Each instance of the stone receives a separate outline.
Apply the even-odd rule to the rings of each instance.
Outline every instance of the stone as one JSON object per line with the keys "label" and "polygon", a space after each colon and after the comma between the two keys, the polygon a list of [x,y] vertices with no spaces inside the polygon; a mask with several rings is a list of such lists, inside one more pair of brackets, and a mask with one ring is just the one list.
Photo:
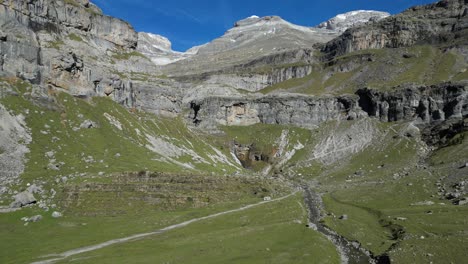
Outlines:
{"label": "stone", "polygon": [[29,222],[38,222],[42,220],[43,219],[42,215],[36,215],[31,217],[26,221]]}
{"label": "stone", "polygon": [[54,158],[55,154],[55,152],[54,151],[50,151],[45,153],[46,157],[50,159]]}
{"label": "stone", "polygon": [[348,215],[344,214],[346,215],[342,215],[338,218],[341,220],[348,220]]}
{"label": "stone", "polygon": [[32,204],[36,203],[37,201],[36,199],[31,192],[27,191],[22,191],[24,192],[19,193],[14,196],[14,202],[10,204],[10,207],[13,208],[18,208]]}
{"label": "stone", "polygon": [[98,124],[90,120],[85,120],[85,122],[84,120],[80,126],[81,129],[86,129],[97,128],[99,127]]}
{"label": "stone", "polygon": [[54,218],[59,218],[63,216],[62,213],[55,211],[54,211],[51,216]]}
{"label": "stone", "polygon": [[37,184],[32,184],[34,185],[30,185],[27,189],[27,193],[28,192],[32,194],[42,193],[43,191],[42,187],[35,185]]}

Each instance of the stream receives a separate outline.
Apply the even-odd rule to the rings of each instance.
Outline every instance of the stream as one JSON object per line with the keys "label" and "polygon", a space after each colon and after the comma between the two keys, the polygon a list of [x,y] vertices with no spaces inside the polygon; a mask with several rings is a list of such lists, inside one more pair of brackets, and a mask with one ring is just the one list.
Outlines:
{"label": "stream", "polygon": [[377,264],[390,264],[390,261],[388,257],[384,256],[373,257],[371,253],[361,247],[359,243],[350,241],[328,228],[320,222],[321,217],[320,210],[322,206],[322,202],[320,197],[310,186],[303,184],[302,188],[304,191],[304,200],[309,212],[309,226],[314,229],[323,234],[331,241],[332,241],[337,248],[340,254],[342,263],[355,264],[366,264],[370,263]]}

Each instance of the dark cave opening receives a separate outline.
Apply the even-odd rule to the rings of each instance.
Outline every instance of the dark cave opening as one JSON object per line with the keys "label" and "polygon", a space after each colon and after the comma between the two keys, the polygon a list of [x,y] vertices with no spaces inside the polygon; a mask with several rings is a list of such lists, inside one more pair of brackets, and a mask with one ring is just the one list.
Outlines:
{"label": "dark cave opening", "polygon": [[359,97],[358,103],[362,110],[366,112],[370,116],[375,116],[376,114],[376,108],[372,99],[370,92],[366,89],[361,89],[356,92],[356,93]]}
{"label": "dark cave opening", "polygon": [[197,125],[201,122],[201,121],[202,120],[198,119],[198,115],[201,108],[201,104],[198,104],[194,102],[191,102],[190,105],[191,110],[193,110],[193,117],[192,119],[194,124]]}

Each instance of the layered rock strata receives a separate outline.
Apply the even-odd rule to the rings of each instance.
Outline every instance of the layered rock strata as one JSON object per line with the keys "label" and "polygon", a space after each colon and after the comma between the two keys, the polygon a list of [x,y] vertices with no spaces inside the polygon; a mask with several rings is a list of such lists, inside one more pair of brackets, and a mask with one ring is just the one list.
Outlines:
{"label": "layered rock strata", "polygon": [[335,97],[331,96],[323,96],[319,97],[302,95],[288,95],[249,97],[210,97],[190,102],[191,111],[188,117],[189,121],[199,127],[207,129],[214,129],[218,125],[241,125],[245,126],[260,123],[270,124],[291,125],[307,128],[314,128],[324,122],[334,120],[344,120],[361,118],[366,116],[375,117],[384,122],[403,121],[415,121],[421,124],[427,124],[444,121],[448,119],[460,119],[468,116],[468,98],[467,83],[444,83],[439,85],[401,88],[393,91],[384,92],[367,88],[358,90],[355,96],[347,95]]}

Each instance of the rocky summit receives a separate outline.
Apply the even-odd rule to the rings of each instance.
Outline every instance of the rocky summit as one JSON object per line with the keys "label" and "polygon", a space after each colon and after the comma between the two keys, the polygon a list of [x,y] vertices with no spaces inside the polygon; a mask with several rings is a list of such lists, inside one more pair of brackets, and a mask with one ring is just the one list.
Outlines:
{"label": "rocky summit", "polygon": [[236,22],[221,37],[183,52],[174,51],[168,38],[152,33],[138,32],[127,22],[107,15],[95,4],[87,0],[9,0],[0,2],[0,250],[0,263],[231,263],[465,263],[468,237],[468,2],[464,0],[445,0],[413,7],[395,15],[380,11],[358,10],[340,14],[315,26],[295,25],[278,16],[251,16]]}

